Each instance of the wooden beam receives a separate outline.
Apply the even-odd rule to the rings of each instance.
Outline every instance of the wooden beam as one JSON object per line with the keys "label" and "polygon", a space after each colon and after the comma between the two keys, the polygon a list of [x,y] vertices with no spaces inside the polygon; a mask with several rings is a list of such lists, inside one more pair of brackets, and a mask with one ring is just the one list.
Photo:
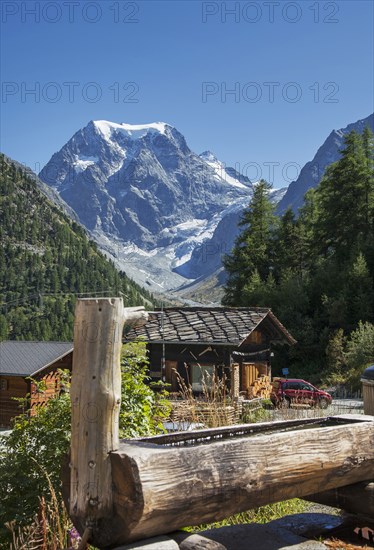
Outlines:
{"label": "wooden beam", "polygon": [[307,500],[342,509],[343,510],[349,513],[365,517],[374,520],[374,481],[367,481],[356,484],[349,485],[331,490],[322,492],[304,497]]}
{"label": "wooden beam", "polygon": [[170,532],[185,526],[220,520],[233,514],[270,503],[306,495],[368,479],[372,476],[374,465],[374,421],[344,422],[330,426],[291,430],[269,434],[235,438],[197,445],[169,446],[143,442],[121,442],[119,450],[111,453],[112,470],[114,489],[113,498],[117,515],[116,530],[118,538],[115,543],[124,543]]}
{"label": "wooden beam", "polygon": [[[110,453],[113,489],[113,515],[99,522],[93,534],[92,543],[99,547],[123,544],[149,537],[170,532],[185,526],[220,520],[230,515],[270,503],[320,492],[371,478],[374,466],[374,417],[347,417],[341,418],[323,419],[319,426],[307,421],[304,429],[294,421],[275,423],[271,432],[271,423],[263,424],[264,433],[255,425],[254,433],[245,437],[231,436],[234,427],[210,431],[204,430],[206,436],[211,433],[211,442],[205,438],[201,444],[193,444],[200,432],[188,432],[176,443],[174,436],[130,441],[122,441],[118,450]],[[75,518],[78,526],[82,527],[82,518]]]}
{"label": "wooden beam", "polygon": [[106,298],[77,300],[75,313],[73,369],[71,388],[72,414],[71,454],[70,463],[70,495],[69,510],[72,520],[76,519],[81,526],[94,530],[101,518],[110,518],[113,513],[112,479],[109,452],[119,449],[119,414],[121,399],[121,380],[120,359],[123,325],[133,325],[138,322],[147,320],[144,308],[124,308],[122,298]]}
{"label": "wooden beam", "polygon": [[231,398],[236,401],[239,397],[240,387],[240,367],[238,363],[232,363],[230,371],[231,383]]}
{"label": "wooden beam", "polygon": [[[302,497],[372,478],[374,463],[374,417],[348,415],[329,419],[277,422],[189,432],[120,442],[119,449],[110,453],[113,507],[112,515],[97,522],[90,541],[100,548],[127,543],[176,530],[184,526],[219,520],[236,513],[270,503],[296,497]],[[71,516],[81,533],[87,524],[84,517]],[[64,494],[64,500],[68,503],[68,495]]]}

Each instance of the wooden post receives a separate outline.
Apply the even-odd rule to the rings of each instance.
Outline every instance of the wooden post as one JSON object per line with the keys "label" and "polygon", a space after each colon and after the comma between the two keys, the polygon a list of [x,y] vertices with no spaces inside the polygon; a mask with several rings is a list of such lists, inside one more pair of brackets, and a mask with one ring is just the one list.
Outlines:
{"label": "wooden post", "polygon": [[364,410],[364,414],[369,415],[374,415],[374,380],[370,380],[372,381],[367,381],[363,382],[363,394]]}
{"label": "wooden post", "polygon": [[366,368],[362,375],[361,379],[363,390],[364,412],[367,415],[374,415],[374,365]]}
{"label": "wooden post", "polygon": [[374,481],[367,481],[338,488],[304,497],[304,499],[341,509],[352,514],[374,519]]}
{"label": "wooden post", "polygon": [[121,397],[121,380],[120,357],[122,342],[123,325],[133,325],[147,318],[144,308],[124,308],[122,298],[79,299],[76,305],[74,331],[74,348],[71,390],[72,412],[70,495],[69,511],[72,518],[77,518],[84,523],[86,528],[93,528],[101,518],[110,518],[113,513],[112,479],[109,452],[119,449],[119,416]]}
{"label": "wooden post", "polygon": [[238,363],[232,363],[231,368],[231,396],[233,400],[237,400],[239,397],[240,385],[239,370],[240,368]]}

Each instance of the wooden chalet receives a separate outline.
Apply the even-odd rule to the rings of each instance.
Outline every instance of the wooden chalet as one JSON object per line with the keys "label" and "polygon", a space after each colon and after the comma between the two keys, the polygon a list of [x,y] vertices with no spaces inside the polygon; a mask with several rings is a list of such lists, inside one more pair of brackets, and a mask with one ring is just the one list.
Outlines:
{"label": "wooden chalet", "polygon": [[[30,400],[31,414],[35,407],[42,405],[49,399],[57,394],[60,390],[60,380],[59,369],[67,369],[71,371],[72,367],[73,344],[69,342],[39,342],[17,341],[5,341],[0,343],[0,428],[7,428],[11,427],[11,420],[21,412],[18,402],[13,398],[23,398],[30,393]],[[45,391],[39,391],[36,384],[29,377],[39,382],[43,381],[45,385]]]}
{"label": "wooden chalet", "polygon": [[153,380],[164,380],[171,385],[171,392],[179,392],[178,375],[192,386],[194,392],[201,393],[203,379],[209,379],[214,372],[219,378],[223,376],[233,384],[233,365],[237,365],[239,373],[238,390],[252,396],[250,390],[261,376],[271,377],[271,344],[295,345],[295,340],[269,308],[198,307],[189,307],[177,308],[173,307],[158,310],[150,316],[148,321],[143,327],[131,329],[126,335],[126,340],[143,339],[147,344],[150,362],[150,375]]}

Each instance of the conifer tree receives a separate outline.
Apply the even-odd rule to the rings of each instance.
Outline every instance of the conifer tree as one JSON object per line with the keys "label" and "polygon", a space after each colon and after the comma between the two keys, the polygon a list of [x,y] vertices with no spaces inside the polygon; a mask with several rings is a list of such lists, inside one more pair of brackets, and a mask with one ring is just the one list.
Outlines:
{"label": "conifer tree", "polygon": [[319,212],[315,227],[315,242],[323,256],[335,255],[337,260],[343,263],[347,256],[356,255],[370,234],[372,227],[372,210],[373,180],[368,157],[371,155],[368,135],[365,144],[363,138],[353,131],[345,137],[345,147],[342,152],[342,158],[328,167],[316,191]]}
{"label": "conifer tree", "polygon": [[231,305],[241,305],[243,301],[243,289],[256,271],[261,280],[266,280],[273,267],[274,255],[273,233],[277,218],[274,214],[274,208],[269,199],[269,193],[272,186],[263,179],[254,188],[253,196],[247,209],[246,208],[238,225],[244,229],[236,240],[232,253],[224,258],[224,265],[228,275],[228,279],[225,289],[225,296],[224,303]]}
{"label": "conifer tree", "polygon": [[[289,209],[277,223],[273,221],[269,209],[261,207],[267,190],[261,185],[256,189],[249,208],[245,212],[241,223],[243,230],[236,241],[232,253],[226,258],[225,265],[228,276],[224,303],[232,305],[261,306],[270,307],[298,341],[298,345],[289,350],[277,350],[278,367],[287,366],[292,355],[294,369],[299,368],[299,376],[306,376],[305,369],[309,364],[308,378],[317,382],[321,379],[323,367],[331,370],[334,348],[328,345],[338,333],[344,342],[358,326],[374,322],[374,162],[373,133],[366,128],[361,136],[353,131],[345,139],[345,146],[341,153],[341,159],[328,167],[318,187],[307,192],[304,198],[304,204],[297,218]],[[327,346],[330,356],[326,357]]]}

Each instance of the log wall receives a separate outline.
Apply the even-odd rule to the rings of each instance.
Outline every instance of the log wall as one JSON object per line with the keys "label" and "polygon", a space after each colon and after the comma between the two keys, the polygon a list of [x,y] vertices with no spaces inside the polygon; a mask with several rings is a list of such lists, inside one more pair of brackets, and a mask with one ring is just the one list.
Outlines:
{"label": "log wall", "polygon": [[46,387],[44,391],[37,390],[37,385],[24,377],[20,376],[0,376],[0,428],[10,428],[12,424],[12,419],[22,412],[19,403],[13,398],[25,398],[27,394],[30,394],[29,405],[31,415],[35,414],[37,407],[45,405],[48,400],[58,394],[60,390],[60,376],[58,372],[59,369],[71,371],[72,365],[72,352],[35,375],[35,380],[39,382],[44,382]]}
{"label": "log wall", "polygon": [[38,407],[45,406],[48,400],[58,395],[61,389],[61,376],[58,370],[65,370],[72,371],[72,364],[73,352],[55,362],[55,363],[35,376],[35,380],[39,383],[43,383],[46,390],[40,391],[35,383],[31,382],[30,389],[30,401],[31,415],[35,414]]}
{"label": "log wall", "polygon": [[5,428],[11,428],[11,419],[20,414],[22,411],[18,403],[12,398],[24,398],[29,391],[29,384],[24,378],[17,376],[13,377],[9,376],[0,376],[0,427]]}

